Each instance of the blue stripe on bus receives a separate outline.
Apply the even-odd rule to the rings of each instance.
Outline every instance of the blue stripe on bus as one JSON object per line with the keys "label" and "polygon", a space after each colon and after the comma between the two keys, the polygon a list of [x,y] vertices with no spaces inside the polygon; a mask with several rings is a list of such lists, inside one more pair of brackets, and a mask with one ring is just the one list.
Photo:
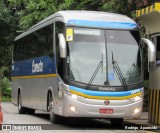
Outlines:
{"label": "blue stripe on bus", "polygon": [[72,86],[70,86],[70,90],[71,90],[82,93],[87,95],[94,96],[114,96],[118,97],[127,96],[140,92],[142,92],[142,88],[137,89],[128,91],[120,92],[106,92],[102,91],[104,92],[100,91],[97,91],[87,90],[80,88]]}
{"label": "blue stripe on bus", "polygon": [[[35,58],[23,61],[13,63],[12,66],[12,77],[19,76],[31,76],[38,75],[51,74],[55,74],[56,72],[56,66],[54,57],[52,60],[49,56],[43,56],[41,57]],[[43,71],[37,72],[32,72],[32,66],[33,60],[35,64],[42,62],[43,62]]]}
{"label": "blue stripe on bus", "polygon": [[99,21],[83,20],[71,19],[67,21],[67,24],[70,25],[86,27],[97,27],[102,28],[117,29],[133,29],[138,28],[137,24],[136,23],[126,22],[109,22],[103,21]]}

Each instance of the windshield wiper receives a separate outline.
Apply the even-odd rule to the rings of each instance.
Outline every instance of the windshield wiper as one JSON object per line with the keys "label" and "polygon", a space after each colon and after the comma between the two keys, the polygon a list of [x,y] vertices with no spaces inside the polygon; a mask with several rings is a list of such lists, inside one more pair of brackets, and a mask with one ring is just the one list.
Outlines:
{"label": "windshield wiper", "polygon": [[118,65],[117,61],[115,61],[113,55],[113,51],[112,54],[112,62],[113,68],[116,72],[122,85],[123,85],[125,90],[128,90],[128,87],[125,79]]}
{"label": "windshield wiper", "polygon": [[100,61],[93,74],[90,79],[88,83],[87,88],[89,88],[89,87],[93,81],[99,70],[102,65],[102,61]]}

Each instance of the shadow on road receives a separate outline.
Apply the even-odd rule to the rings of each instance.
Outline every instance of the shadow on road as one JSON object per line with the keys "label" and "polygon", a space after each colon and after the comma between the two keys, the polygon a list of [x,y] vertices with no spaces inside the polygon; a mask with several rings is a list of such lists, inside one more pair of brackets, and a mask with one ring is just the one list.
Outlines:
{"label": "shadow on road", "polygon": [[[126,126],[129,127],[136,127],[140,128],[140,125],[135,124],[127,122],[124,121],[123,125],[121,127],[120,125],[114,126],[111,125],[109,120],[107,119],[94,119],[78,118],[64,118],[60,124],[51,124],[50,126],[52,125],[55,130],[57,129],[58,130],[73,130],[71,129],[76,130],[125,130]],[[42,118],[42,119],[50,121],[49,120],[49,114],[42,114],[38,113],[33,116],[37,117]]]}

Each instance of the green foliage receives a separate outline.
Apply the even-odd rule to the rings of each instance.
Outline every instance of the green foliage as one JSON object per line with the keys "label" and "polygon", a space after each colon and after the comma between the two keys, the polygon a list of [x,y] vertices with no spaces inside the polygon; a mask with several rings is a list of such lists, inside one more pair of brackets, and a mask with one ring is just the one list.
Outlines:
{"label": "green foliage", "polygon": [[6,37],[6,36],[9,32],[10,27],[9,27],[8,23],[8,19],[9,15],[8,17],[8,12],[7,8],[5,8],[1,0],[0,2],[0,32],[1,30],[0,35],[0,43],[1,45],[5,45],[7,40]]}
{"label": "green foliage", "polygon": [[6,67],[1,67],[0,70],[0,88],[1,96],[4,97],[2,96],[6,96],[10,97],[11,95],[11,91],[10,87],[11,85],[10,80],[6,77],[4,75],[6,70],[7,72],[8,68]]}
{"label": "green foliage", "polygon": [[3,102],[11,102],[11,97],[5,96],[7,97],[3,96],[1,100]]}
{"label": "green foliage", "polygon": [[2,94],[4,90],[5,92],[6,90],[6,89],[10,87],[10,80],[8,78],[4,77],[4,79],[3,77],[0,83],[0,87],[2,90]]}
{"label": "green foliage", "polygon": [[[11,68],[12,56],[12,49],[13,49],[11,45],[9,45],[5,44],[5,45],[0,46],[0,67],[4,68],[5,68],[5,70],[3,74],[3,76],[4,76],[10,79]],[[1,76],[1,72],[0,74]],[[6,45],[8,46],[5,46]],[[1,71],[1,68],[0,69]]]}
{"label": "green foliage", "polygon": [[0,85],[1,95],[2,97],[5,96],[11,97],[11,91],[10,87],[11,83],[10,85],[10,80],[7,78],[5,77],[0,80]]}
{"label": "green foliage", "polygon": [[8,89],[7,87],[3,93],[2,97],[6,97],[11,98],[11,88],[9,87]]}
{"label": "green foliage", "polygon": [[135,13],[132,11],[134,11],[138,8],[143,7],[149,4],[151,4],[151,0],[135,0],[137,1],[131,0],[127,0],[123,1],[117,0],[78,0],[79,1],[71,0],[22,0],[8,0],[10,3],[10,7],[12,7],[16,8],[16,12],[15,13],[18,17],[19,15],[19,26],[21,29],[23,31],[27,29],[38,22],[57,11],[62,10],[88,10],[105,11],[118,13],[127,15],[131,17],[135,17]]}
{"label": "green foliage", "polygon": [[[26,1],[28,0],[24,1],[23,0],[25,7],[23,10],[18,10],[15,14],[19,16],[19,27],[21,27],[23,31],[24,30],[28,29],[28,28],[37,23],[43,19],[59,10],[69,9],[70,7],[74,2],[73,0],[41,0],[32,0]],[[13,0],[9,0],[10,2],[10,6],[20,7],[22,3],[21,4],[21,0],[16,0],[18,1]]]}
{"label": "green foliage", "polygon": [[7,69],[8,72],[9,70],[11,66],[10,67],[11,63],[12,50],[12,46],[0,46],[0,66],[5,66]]}
{"label": "green foliage", "polygon": [[26,29],[30,27],[34,24],[45,18],[45,17],[50,15],[51,14],[56,11],[56,9],[52,2],[54,0],[45,0],[47,1],[42,0],[36,1],[38,0],[32,0],[32,1],[30,0],[29,3],[28,5],[27,3],[26,9],[22,11],[19,12],[23,13],[20,15],[22,15],[20,19],[20,27],[21,25],[23,29]]}
{"label": "green foliage", "polygon": [[0,32],[1,30],[0,35],[0,68],[3,67],[7,68],[6,69],[3,74],[5,74],[2,76],[9,78],[10,80],[11,66],[12,51],[13,47],[12,49],[12,43],[14,39],[17,34],[15,29],[17,28],[17,22],[14,20],[16,20],[11,10],[8,6],[8,4],[7,0],[4,0],[0,1]]}

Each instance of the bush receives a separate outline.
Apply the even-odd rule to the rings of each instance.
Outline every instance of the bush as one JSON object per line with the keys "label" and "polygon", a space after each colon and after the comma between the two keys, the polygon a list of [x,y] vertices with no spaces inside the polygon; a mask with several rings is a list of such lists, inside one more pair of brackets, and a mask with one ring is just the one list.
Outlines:
{"label": "bush", "polygon": [[4,76],[6,71],[8,70],[8,67],[4,67],[4,66],[0,68],[0,101],[2,98],[2,101],[8,101],[11,97],[11,87],[10,89],[11,84],[10,80],[6,77]]}
{"label": "bush", "polygon": [[6,102],[11,102],[11,98],[9,97],[5,97],[3,96],[1,100],[1,101]]}
{"label": "bush", "polygon": [[8,88],[4,90],[2,97],[7,97],[11,98],[11,88]]}
{"label": "bush", "polygon": [[4,92],[9,92],[9,91],[8,87],[9,89],[11,84],[9,79],[5,77],[4,77],[0,79],[0,87],[2,95],[2,97]]}

